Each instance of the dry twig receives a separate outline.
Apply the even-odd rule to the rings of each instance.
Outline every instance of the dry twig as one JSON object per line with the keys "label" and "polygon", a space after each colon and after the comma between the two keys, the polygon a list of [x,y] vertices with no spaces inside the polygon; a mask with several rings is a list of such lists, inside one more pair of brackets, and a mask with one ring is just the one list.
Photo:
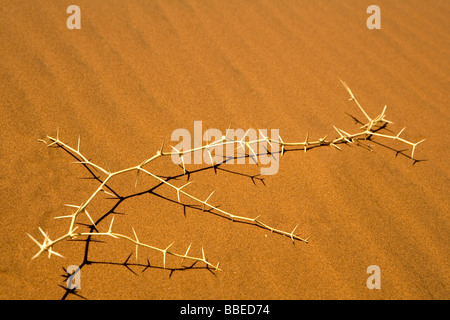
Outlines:
{"label": "dry twig", "polygon": [[187,259],[205,263],[207,267],[219,270],[219,263],[213,264],[206,259],[204,251],[202,246],[202,257],[189,256],[190,245],[184,254],[182,254],[169,250],[173,243],[163,249],[141,242],[133,228],[133,237],[113,232],[114,216],[112,219],[108,230],[103,232],[77,232],[76,221],[80,214],[85,214],[98,231],[98,227],[86,209],[92,200],[101,192],[113,195],[106,190],[108,182],[116,176],[132,171],[136,172],[135,188],[137,186],[139,174],[145,174],[176,191],[177,199],[180,204],[182,195],[202,205],[202,212],[214,212],[233,221],[245,222],[290,238],[292,242],[299,241],[308,243],[309,238],[304,238],[294,234],[298,225],[290,232],[273,227],[261,221],[259,216],[252,218],[234,214],[221,209],[217,206],[211,204],[210,200],[215,190],[204,200],[184,190],[192,181],[178,187],[155,174],[145,168],[151,162],[162,157],[175,155],[181,158],[184,175],[186,172],[184,157],[186,154],[201,150],[207,150],[213,163],[209,148],[231,144],[236,145],[240,148],[247,149],[257,159],[257,155],[251,145],[261,142],[267,142],[272,146],[276,143],[281,149],[281,156],[291,147],[301,147],[306,153],[309,148],[320,146],[331,146],[341,150],[339,144],[354,143],[374,136],[397,140],[408,145],[412,146],[411,159],[414,159],[415,147],[426,139],[414,143],[400,137],[405,128],[395,135],[379,134],[377,126],[383,126],[392,122],[385,119],[386,105],[378,116],[371,118],[359,103],[346,83],[341,80],[341,82],[350,95],[350,101],[354,101],[366,118],[368,122],[359,128],[363,130],[351,135],[340,128],[334,127],[339,136],[331,140],[326,140],[327,136],[311,142],[308,132],[304,141],[300,142],[285,142],[279,135],[278,139],[268,138],[260,131],[261,139],[244,142],[247,132],[240,140],[227,138],[228,129],[225,136],[218,140],[196,148],[181,151],[173,147],[171,152],[164,151],[164,140],[161,147],[154,155],[135,166],[117,171],[112,171],[107,162],[105,168],[87,159],[80,151],[80,138],[79,136],[76,149],[63,142],[59,136],[59,128],[55,137],[47,136],[48,142],[46,140],[38,139],[49,147],[54,146],[61,147],[79,159],[76,163],[91,167],[103,173],[105,177],[99,186],[82,205],[66,205],[77,209],[74,213],[67,216],[58,217],[54,219],[70,218],[70,225],[67,233],[53,240],[42,229],[38,228],[44,239],[42,244],[29,234],[28,235],[39,247],[39,251],[34,255],[33,259],[47,251],[49,258],[52,254],[61,257],[63,256],[53,250],[55,245],[64,240],[87,236],[108,236],[113,238],[126,240],[136,245],[136,260],[138,256],[138,247],[144,247],[163,253],[163,266],[166,267],[166,256],[170,255],[181,258],[182,262]]}

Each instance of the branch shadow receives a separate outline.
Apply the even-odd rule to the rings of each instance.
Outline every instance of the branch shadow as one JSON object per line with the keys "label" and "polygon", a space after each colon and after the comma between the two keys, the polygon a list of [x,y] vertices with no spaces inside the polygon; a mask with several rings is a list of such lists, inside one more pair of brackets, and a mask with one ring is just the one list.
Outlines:
{"label": "branch shadow", "polygon": [[[216,276],[215,270],[211,269],[208,265],[202,266],[195,266],[199,262],[195,260],[192,264],[188,265],[182,265],[179,267],[167,267],[156,265],[152,265],[147,257],[147,264],[139,263],[135,262],[135,263],[129,261],[133,253],[130,253],[127,257],[124,262],[104,261],[100,261],[90,260],[85,256],[84,260],[79,267],[80,271],[83,268],[87,266],[98,265],[106,265],[113,266],[124,267],[135,276],[139,276],[137,272],[131,268],[133,267],[136,268],[138,267],[142,269],[141,274],[151,269],[160,270],[165,270],[169,273],[168,276],[169,280],[175,272],[182,272],[200,270],[204,270],[209,271],[212,275]],[[61,282],[66,283],[67,286],[57,285],[65,291],[60,300],[65,300],[71,295],[78,297],[85,300],[89,299],[78,292],[82,289],[73,288],[69,288],[67,284],[72,274],[69,274],[65,268],[63,268],[64,272],[62,275],[63,281]],[[79,240],[82,241],[91,241],[93,240]]]}
{"label": "branch shadow", "polygon": [[[372,139],[373,136],[368,136],[368,137],[363,140],[365,141],[369,141],[372,143],[394,152],[395,152],[395,157],[396,157],[400,155],[405,157],[413,161],[411,165],[414,165],[419,162],[423,162],[428,161],[427,159],[423,159],[411,158],[412,157],[404,152],[410,150],[408,149],[397,149],[390,146],[386,144],[379,142],[376,140]],[[376,133],[380,131],[385,130],[391,133],[392,135],[395,132],[389,129],[388,128],[388,123],[386,122],[381,125],[371,130]],[[354,116],[346,112],[345,113],[355,121],[355,124],[359,124],[364,125],[364,123],[362,122]],[[370,151],[373,151],[370,147],[369,145]]]}

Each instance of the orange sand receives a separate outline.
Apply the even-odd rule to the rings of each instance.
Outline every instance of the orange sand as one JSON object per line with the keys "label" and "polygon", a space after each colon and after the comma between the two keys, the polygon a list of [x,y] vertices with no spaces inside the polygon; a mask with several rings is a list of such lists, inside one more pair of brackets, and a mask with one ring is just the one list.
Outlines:
{"label": "orange sand", "polygon": [[[40,239],[39,226],[53,239],[67,232],[68,220],[53,220],[72,211],[63,204],[82,204],[98,186],[86,170],[60,149],[47,148],[36,140],[54,134],[59,126],[62,139],[75,147],[80,134],[82,153],[102,165],[105,158],[114,171],[136,165],[156,152],[164,138],[167,142],[176,128],[193,129],[194,120],[202,120],[205,128],[277,128],[285,141],[302,141],[309,130],[311,137],[336,136],[332,124],[352,133],[359,129],[346,113],[363,120],[362,114],[351,101],[338,79],[346,81],[370,115],[376,116],[387,103],[387,119],[396,122],[388,127],[395,133],[407,126],[402,136],[414,142],[427,138],[416,150],[417,164],[410,160],[405,146],[381,138],[372,143],[373,153],[358,147],[342,146],[342,152],[330,147],[286,153],[281,159],[279,173],[254,183],[248,176],[210,169],[194,173],[189,191],[203,199],[216,188],[212,202],[233,213],[253,217],[289,231],[298,223],[297,234],[310,238],[309,245],[298,241],[294,246],[288,238],[188,208],[185,213],[179,203],[148,194],[129,199],[116,208],[115,231],[131,235],[133,226],[141,240],[164,248],[174,240],[173,249],[183,253],[192,241],[191,254],[200,255],[203,246],[210,262],[219,262],[223,271],[214,274],[203,268],[172,272],[161,268],[162,255],[142,250],[137,265],[121,266],[134,249],[133,244],[108,238],[90,244],[88,255],[93,264],[82,266],[80,295],[89,299],[449,299],[449,157],[448,140],[450,64],[450,1],[376,1],[381,9],[381,30],[366,29],[367,8],[373,2],[364,0],[272,1],[193,1],[76,1],[82,12],[82,30],[66,29],[68,1],[0,1],[0,83],[1,129],[0,299],[80,299],[73,294],[65,295],[64,268],[82,263],[86,242],[62,242],[54,248],[66,258],[42,256],[30,261],[39,248],[26,236],[27,232]],[[368,265],[378,265],[381,270],[381,290],[368,290],[366,284]],[[160,159],[149,167],[159,174],[169,176],[183,172],[167,159]],[[113,207],[116,201],[99,198],[91,212],[96,220]],[[124,194],[133,193],[134,175],[128,175],[111,184]],[[245,166],[227,165],[222,168],[249,175],[257,174],[260,168],[249,164]],[[137,191],[143,191],[155,185],[151,178],[142,178]],[[176,201],[174,191],[161,186],[156,192]],[[179,260],[170,259],[169,264],[179,267]],[[98,226],[106,229],[111,217]],[[153,267],[143,271],[148,258]],[[185,183],[185,176],[175,183]],[[134,256],[128,262],[136,264]]]}

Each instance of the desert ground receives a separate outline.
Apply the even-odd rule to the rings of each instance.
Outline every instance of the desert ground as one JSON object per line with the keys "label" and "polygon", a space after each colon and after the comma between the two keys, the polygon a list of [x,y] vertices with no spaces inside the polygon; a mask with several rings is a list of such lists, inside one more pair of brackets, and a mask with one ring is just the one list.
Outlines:
{"label": "desert ground", "polygon": [[[381,11],[381,29],[369,29],[366,23],[372,1],[360,0],[275,1],[267,0],[75,1],[0,1],[0,127],[1,134],[0,299],[261,299],[274,300],[333,299],[450,299],[449,146],[450,32],[450,2],[446,0],[376,1]],[[61,147],[46,147],[54,136],[76,149],[80,138],[80,152],[89,160],[113,172],[134,166],[153,156],[165,140],[164,152],[171,152],[172,133],[181,128],[193,133],[195,121],[202,121],[202,133],[209,128],[278,129],[283,141],[296,142],[339,137],[333,126],[351,134],[359,131],[365,117],[339,80],[346,82],[370,118],[378,116],[387,104],[385,134],[395,136],[406,126],[400,137],[414,143],[424,139],[411,158],[412,145],[375,135],[366,141],[313,148],[291,148],[280,157],[277,174],[260,176],[260,168],[245,157],[245,164],[223,164],[215,168],[205,164],[186,164],[187,174],[167,156],[148,163],[146,169],[178,187],[193,181],[185,190],[203,200],[214,190],[209,202],[221,209],[243,217],[258,218],[266,224],[295,234],[309,241],[301,241],[206,210],[182,194],[179,203],[176,191],[149,175],[141,175],[135,188],[136,172],[125,173],[107,183],[123,200],[100,192],[87,208],[99,231],[106,232],[114,216],[114,231],[139,240],[156,247],[184,253],[191,244],[189,255],[205,258],[221,270],[168,255],[164,266],[161,252],[140,247],[137,259],[133,242],[107,236],[81,237],[56,243],[52,249],[64,257],[44,253],[32,260],[39,248],[27,234],[43,243],[40,227],[52,241],[68,232],[70,220],[53,218],[73,214],[75,209],[64,204],[81,205],[96,191],[104,177],[98,170],[89,170]],[[72,265],[80,266],[80,289],[68,291],[66,269]],[[81,10],[81,29],[69,29],[67,7],[75,3]],[[378,266],[380,288],[368,289],[368,266]],[[90,221],[83,213],[75,225],[81,230],[89,229]]]}

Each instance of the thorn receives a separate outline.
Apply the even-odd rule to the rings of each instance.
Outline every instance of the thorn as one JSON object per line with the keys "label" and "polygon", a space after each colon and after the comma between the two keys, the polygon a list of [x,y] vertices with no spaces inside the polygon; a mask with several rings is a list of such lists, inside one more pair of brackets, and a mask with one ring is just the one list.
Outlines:
{"label": "thorn", "polygon": [[30,235],[31,234],[25,233],[41,248],[42,249],[43,249],[43,245],[40,244],[35,238]]}
{"label": "thorn", "polygon": [[387,105],[385,105],[382,112],[382,116],[384,117],[386,109],[387,109]]}
{"label": "thorn", "polygon": [[241,147],[245,152],[245,145],[247,145],[248,147],[247,141],[244,145],[243,141],[247,135],[250,129],[248,129],[245,133],[243,137],[239,140],[240,146],[237,148]]}
{"label": "thorn", "polygon": [[185,187],[189,184],[193,183],[195,181],[189,181],[189,182],[183,185],[180,189],[181,189]]}
{"label": "thorn", "polygon": [[355,98],[352,92],[345,82],[343,80],[339,79],[341,83],[348,92],[353,100],[354,98],[355,100]]}
{"label": "thorn", "polygon": [[388,105],[385,105],[381,114],[375,118],[375,121],[378,121],[383,120],[387,106]]}
{"label": "thorn", "polygon": [[46,240],[48,236],[47,235],[39,226],[38,229],[42,234],[45,238],[45,240]]}
{"label": "thorn", "polygon": [[53,254],[62,258],[63,258],[65,257],[57,252],[53,251],[51,247],[48,249],[48,258],[52,257],[51,256],[51,254]]}
{"label": "thorn", "polygon": [[249,151],[250,149],[252,153],[257,160],[257,156],[254,150],[253,149],[252,147],[251,149],[249,142],[247,142],[244,144],[248,147]]}
{"label": "thorn", "polygon": [[271,147],[272,147],[272,145],[269,139],[267,138],[269,137],[267,137],[262,133],[260,129],[258,129],[258,130],[260,134],[263,138],[264,139],[268,142]]}
{"label": "thorn", "polygon": [[182,155],[181,158],[183,169],[184,174],[186,174],[186,170],[185,165],[184,158]]}
{"label": "thorn", "polygon": [[206,264],[206,259],[203,247],[202,246],[202,252],[203,260]]}
{"label": "thorn", "polygon": [[72,239],[76,237],[77,236],[72,233],[77,229],[78,229],[78,226],[76,226],[76,227],[72,229],[69,233],[69,235],[71,238]]}
{"label": "thorn", "polygon": [[279,134],[279,140],[280,140],[282,144],[281,149],[281,155],[284,155],[285,149],[284,142]]}
{"label": "thorn", "polygon": [[87,216],[90,220],[95,228],[97,228],[95,223],[92,218],[89,214],[85,208],[84,211],[85,212]]}
{"label": "thorn", "polygon": [[184,174],[186,174],[185,164],[183,154],[183,152],[179,151],[179,150],[172,146],[171,145],[172,149],[173,149],[177,152],[181,159],[183,168]]}
{"label": "thorn", "polygon": [[136,263],[138,260],[138,247],[139,247],[138,245],[139,241],[136,233],[134,228],[132,227],[133,232],[136,239],[137,244],[136,245]]}
{"label": "thorn", "polygon": [[109,233],[111,233],[114,220],[115,217],[113,216],[112,218],[108,232]]}
{"label": "thorn", "polygon": [[89,162],[83,161],[75,161],[71,163],[75,164],[89,164]]}
{"label": "thorn", "polygon": [[360,104],[359,104],[354,95],[346,83],[340,79],[339,79],[341,83],[348,92],[349,93],[351,97],[350,102],[351,100],[355,101],[355,102],[360,109],[369,121],[373,121],[372,120],[365,111]]}
{"label": "thorn", "polygon": [[107,161],[106,160],[105,158],[104,161],[108,169],[110,175],[112,172],[112,171]]}
{"label": "thorn", "polygon": [[159,151],[159,154],[162,155],[163,155],[163,150],[165,142],[165,139],[163,139],[161,147]]}
{"label": "thorn", "polygon": [[307,150],[308,142],[309,132],[307,132],[306,138],[304,144],[305,142],[304,149],[305,154]]}
{"label": "thorn", "polygon": [[209,144],[206,148],[207,151],[209,155],[211,163],[211,165],[214,165],[214,161],[213,160],[211,151],[209,149]]}
{"label": "thorn", "polygon": [[250,130],[250,128],[248,129],[247,130],[241,140],[241,141],[244,140]]}
{"label": "thorn", "polygon": [[166,251],[172,246],[174,242],[173,242],[164,250]]}
{"label": "thorn", "polygon": [[77,208],[77,210],[74,214],[74,215],[78,214],[81,210],[83,206],[83,204],[82,204],[78,206],[79,205],[64,204],[64,206],[70,207]]}
{"label": "thorn", "polygon": [[394,140],[399,138],[400,134],[407,128],[405,126],[396,136],[394,139]]}
{"label": "thorn", "polygon": [[385,105],[381,114],[377,118],[378,121],[383,121],[389,123],[393,124],[392,123],[394,122],[385,119],[384,116],[385,116],[385,112],[387,108],[387,105]]}
{"label": "thorn", "polygon": [[345,134],[345,135],[350,136],[350,134],[341,129],[338,129]]}
{"label": "thorn", "polygon": [[195,181],[191,181],[189,182],[178,188],[177,189],[176,187],[177,191],[178,202],[181,203],[180,198],[180,190],[185,187],[191,183],[192,183]]}
{"label": "thorn", "polygon": [[203,203],[202,213],[203,211],[204,213],[205,207],[205,206],[207,203],[207,202],[214,193],[215,191],[214,189],[211,193]]}
{"label": "thorn", "polygon": [[336,129],[340,131],[339,132],[346,134],[344,135],[341,134],[341,136],[345,141],[351,143],[352,145],[353,141],[349,140],[348,137],[349,135],[350,137],[350,134],[341,129]]}
{"label": "thorn", "polygon": [[330,143],[330,145],[336,148],[341,151],[342,149],[338,146],[333,143]]}
{"label": "thorn", "polygon": [[166,255],[167,251],[169,248],[174,242],[173,242],[164,250],[163,251],[163,266],[165,270]]}
{"label": "thorn", "polygon": [[77,150],[79,153],[80,149],[80,134],[78,137],[78,143]]}
{"label": "thorn", "polygon": [[54,219],[58,219],[69,218],[73,218],[73,215],[70,215],[66,216],[60,216],[54,217]]}
{"label": "thorn", "polygon": [[227,139],[228,131],[230,130],[231,124],[231,122],[226,130],[225,136],[222,137],[222,140],[226,141]]}
{"label": "thorn", "polygon": [[43,251],[44,250],[40,250],[39,252],[34,255],[31,259],[32,260],[38,257]]}
{"label": "thorn", "polygon": [[341,131],[333,125],[333,128],[337,131],[341,138],[343,138],[344,137]]}
{"label": "thorn", "polygon": [[424,139],[420,141],[415,144],[414,145],[412,150],[411,159],[414,159],[414,154],[416,146],[422,142],[426,140],[427,139]]}
{"label": "thorn", "polygon": [[102,188],[101,191],[107,194],[108,195],[112,196],[113,197],[117,197],[115,195],[107,191]]}
{"label": "thorn", "polygon": [[367,127],[368,128],[370,128],[368,129],[369,131],[371,127],[373,123],[372,122],[372,121],[369,122],[363,125],[358,129],[362,129]]}
{"label": "thorn", "polygon": [[323,136],[325,137],[319,139],[319,141],[321,144],[326,142],[325,141],[325,140],[328,135]]}
{"label": "thorn", "polygon": [[186,251],[185,255],[186,257],[190,249],[192,242],[188,247],[188,249]]}
{"label": "thorn", "polygon": [[52,142],[48,144],[47,143],[47,147],[49,147],[55,144],[57,144],[58,141],[56,140]]}

